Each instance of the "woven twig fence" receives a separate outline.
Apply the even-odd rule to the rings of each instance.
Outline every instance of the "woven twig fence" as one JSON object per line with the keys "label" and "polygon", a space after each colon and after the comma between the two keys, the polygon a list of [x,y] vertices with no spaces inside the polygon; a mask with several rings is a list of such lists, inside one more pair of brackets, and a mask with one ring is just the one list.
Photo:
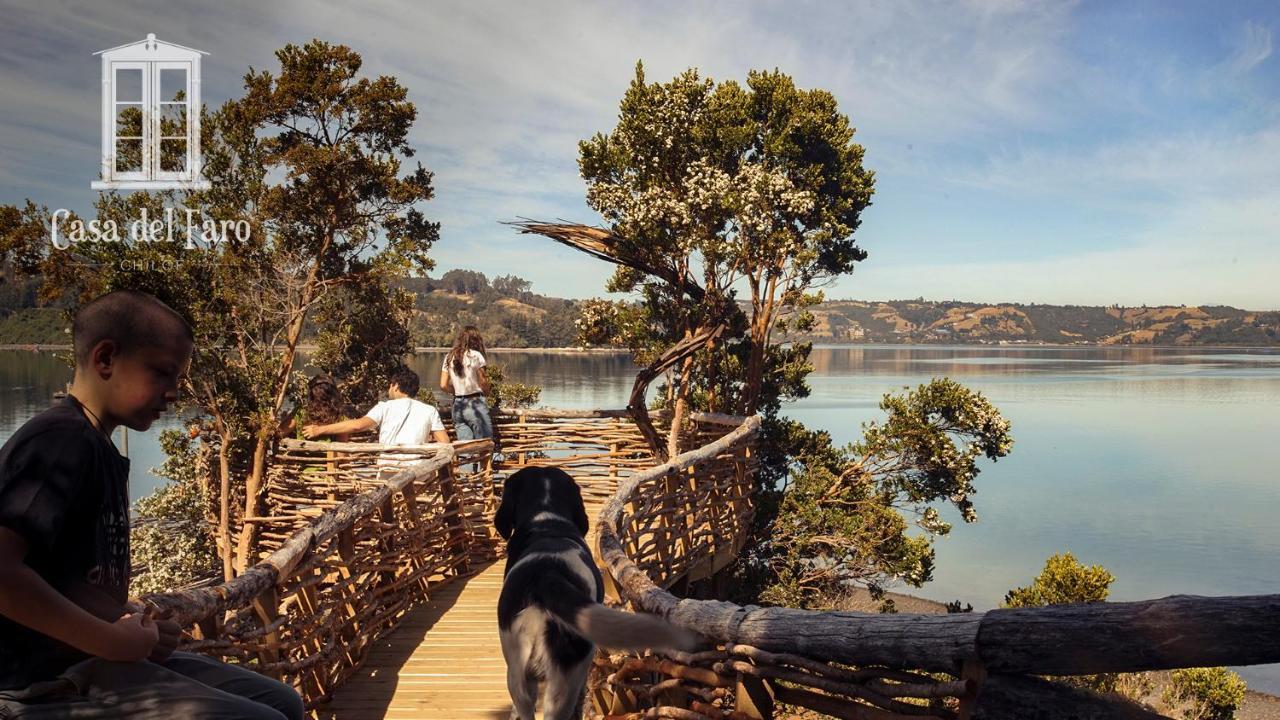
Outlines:
{"label": "woven twig fence", "polygon": [[[522,467],[553,465],[566,468],[582,484],[587,501],[598,504],[612,495],[619,481],[653,465],[643,438],[623,411],[533,409],[495,418],[502,441],[501,462],[492,463],[494,444],[491,440],[390,448],[368,443],[342,443],[282,440],[269,465],[262,515],[242,520],[259,525],[256,565],[229,583],[148,596],[190,631],[183,648],[230,660],[296,685],[311,709],[327,701],[336,687],[352,675],[376,640],[392,632],[405,614],[439,588],[500,554],[502,546],[491,525],[504,476]],[[719,417],[694,415],[687,428],[694,437],[718,436],[732,428]]]}
{"label": "woven twig fence", "polygon": [[425,601],[435,589],[467,573],[472,562],[496,556],[497,544],[487,521],[494,503],[489,476],[491,441],[393,448],[357,443],[323,443],[285,440],[272,463],[266,515],[245,521],[262,523],[260,562],[238,577],[221,585],[154,595],[147,597],[191,630],[185,649],[222,657],[295,685],[311,709],[329,699],[334,689],[352,675],[376,641],[391,632],[411,608]]}
{"label": "woven twig fence", "polygon": [[[610,719],[667,717],[688,720],[735,720],[770,718],[775,702],[786,702],[843,718],[956,717],[962,697],[972,697],[976,682],[960,678],[940,680],[929,675],[882,667],[854,667],[793,652],[771,652],[736,640],[739,621],[751,610],[723,602],[681,600],[665,590],[678,583],[708,578],[735,560],[751,522],[754,463],[751,452],[760,420],[702,416],[695,440],[704,444],[664,464],[633,475],[618,490],[598,518],[600,555],[606,565],[611,598],[637,609],[662,614],[718,643],[705,652],[656,655],[600,654],[592,673],[592,701],[596,711]],[[692,602],[701,610],[718,612],[686,613]]]}

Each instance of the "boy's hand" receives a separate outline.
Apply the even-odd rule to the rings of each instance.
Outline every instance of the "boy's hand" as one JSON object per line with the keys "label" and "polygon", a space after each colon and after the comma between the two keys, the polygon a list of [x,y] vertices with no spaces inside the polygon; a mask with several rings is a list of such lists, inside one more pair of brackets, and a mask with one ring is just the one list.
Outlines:
{"label": "boy's hand", "polygon": [[324,426],[318,425],[308,425],[303,427],[302,434],[307,439],[313,439],[324,434],[321,431]]}
{"label": "boy's hand", "polygon": [[147,659],[153,662],[161,662],[168,658],[176,648],[181,637],[182,629],[177,623],[169,619],[169,612],[155,610],[155,606],[148,604],[145,617],[154,619],[158,634],[158,641]]}
{"label": "boy's hand", "polygon": [[107,660],[130,662],[139,662],[147,659],[158,643],[159,635],[157,625],[143,614],[133,613],[122,617],[114,622],[105,647],[95,654]]}

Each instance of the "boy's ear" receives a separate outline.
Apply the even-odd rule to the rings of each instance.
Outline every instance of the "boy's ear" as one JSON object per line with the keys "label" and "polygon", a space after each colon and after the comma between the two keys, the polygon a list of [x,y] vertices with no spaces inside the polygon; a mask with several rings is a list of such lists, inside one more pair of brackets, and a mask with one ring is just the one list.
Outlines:
{"label": "boy's ear", "polygon": [[109,377],[119,354],[119,345],[113,340],[108,338],[99,341],[90,351],[88,358],[89,370],[102,377]]}

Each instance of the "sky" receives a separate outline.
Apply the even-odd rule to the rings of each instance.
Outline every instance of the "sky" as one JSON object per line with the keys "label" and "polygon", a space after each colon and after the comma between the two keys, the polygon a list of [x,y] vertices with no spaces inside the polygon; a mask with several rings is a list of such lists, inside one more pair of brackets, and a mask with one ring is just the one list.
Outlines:
{"label": "sky", "polygon": [[146,35],[207,51],[202,71],[203,101],[214,106],[241,94],[247,68],[276,70],[275,49],[315,38],[348,45],[364,56],[364,73],[396,76],[419,110],[410,138],[418,159],[435,174],[436,197],[421,208],[442,227],[433,251],[438,273],[460,267],[530,279],[536,292],[565,297],[602,297],[611,266],[540,237],[519,235],[499,222],[526,217],[598,224],[577,169],[577,141],[611,130],[637,61],[643,61],[649,81],[666,80],[691,67],[716,80],[744,81],[750,69],[781,69],[802,87],[829,89],[856,129],[877,189],[856,236],[870,258],[826,290],[828,298],[957,300],[1091,305],[1224,304],[1258,310],[1280,309],[1280,4],[1273,2],[915,2],[366,2],[0,2],[0,203],[35,202],[84,212],[92,206],[100,156],[99,50],[143,39]]}

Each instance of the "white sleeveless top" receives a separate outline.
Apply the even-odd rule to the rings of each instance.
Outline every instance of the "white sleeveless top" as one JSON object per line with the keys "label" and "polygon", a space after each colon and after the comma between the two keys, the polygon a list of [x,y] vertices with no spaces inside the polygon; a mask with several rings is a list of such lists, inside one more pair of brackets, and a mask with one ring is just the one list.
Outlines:
{"label": "white sleeveless top", "polygon": [[480,368],[485,367],[486,361],[483,355],[475,350],[466,350],[462,360],[463,370],[462,374],[456,373],[451,359],[451,353],[447,353],[441,369],[448,372],[451,380],[454,396],[470,395],[481,392],[478,374]]}

